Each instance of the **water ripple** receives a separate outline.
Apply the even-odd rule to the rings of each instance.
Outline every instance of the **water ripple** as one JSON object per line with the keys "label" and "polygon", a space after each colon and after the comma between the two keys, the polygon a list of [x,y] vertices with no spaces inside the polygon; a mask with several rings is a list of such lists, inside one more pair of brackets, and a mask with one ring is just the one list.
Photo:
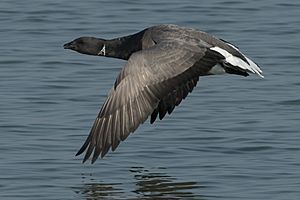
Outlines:
{"label": "water ripple", "polygon": [[[152,1],[78,1],[1,0],[0,5],[1,44],[0,49],[0,129],[1,134],[0,153],[0,199],[14,200],[57,199],[270,199],[299,199],[300,162],[299,107],[300,103],[299,62],[299,26],[299,1],[284,2],[279,0],[269,1],[251,1],[223,0],[198,2],[194,0]],[[63,44],[77,37],[85,35],[107,38],[116,37],[136,32],[146,27],[162,23],[172,23],[204,30],[235,44],[260,65],[264,72],[266,78],[229,76],[202,77],[194,90],[171,115],[151,126],[148,120],[113,152],[109,153],[104,159],[100,159],[93,165],[80,163],[82,158],[73,156],[84,140],[117,75],[125,61],[77,54],[63,49]]]}

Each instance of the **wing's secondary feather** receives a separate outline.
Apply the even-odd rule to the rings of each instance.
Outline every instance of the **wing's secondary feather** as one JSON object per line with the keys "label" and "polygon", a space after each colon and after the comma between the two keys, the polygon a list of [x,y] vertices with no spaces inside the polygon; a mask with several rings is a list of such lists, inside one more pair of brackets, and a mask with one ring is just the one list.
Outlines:
{"label": "wing's secondary feather", "polygon": [[[157,112],[162,119],[166,113],[171,113],[176,105],[180,103],[192,89],[196,84],[198,77],[201,72],[201,64],[200,60],[205,57],[208,49],[190,45],[180,41],[166,41],[160,43],[153,47],[133,54],[123,68],[97,117],[85,142],[76,155],[82,154],[87,148],[83,163],[93,154],[92,161],[94,163],[100,154],[102,158],[110,149],[115,150],[121,141],[125,140],[131,132],[133,132],[152,114],[154,120],[154,116]],[[214,65],[217,61],[215,60],[207,65]],[[209,70],[208,66],[202,65],[205,67]]]}

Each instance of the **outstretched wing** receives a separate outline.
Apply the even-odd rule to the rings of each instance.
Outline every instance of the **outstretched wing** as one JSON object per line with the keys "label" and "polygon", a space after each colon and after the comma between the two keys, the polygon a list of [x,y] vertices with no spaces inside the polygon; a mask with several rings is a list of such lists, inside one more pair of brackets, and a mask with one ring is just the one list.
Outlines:
{"label": "outstretched wing", "polygon": [[[86,154],[83,160],[84,163],[93,152],[92,163],[96,161],[100,154],[102,158],[111,147],[114,152],[120,142],[126,139],[130,133],[135,131],[141,123],[142,123],[152,114],[152,118],[159,109],[163,112],[173,110],[174,106],[179,104],[184,97],[188,94],[195,85],[198,80],[199,75],[207,73],[220,59],[224,59],[223,56],[207,48],[203,48],[180,41],[164,41],[152,47],[135,53],[134,53],[125,65],[119,75],[114,85],[95,121],[88,137],[83,145],[76,155],[83,153],[86,149]],[[160,102],[168,104],[162,106]],[[162,112],[161,118],[164,116]]]}

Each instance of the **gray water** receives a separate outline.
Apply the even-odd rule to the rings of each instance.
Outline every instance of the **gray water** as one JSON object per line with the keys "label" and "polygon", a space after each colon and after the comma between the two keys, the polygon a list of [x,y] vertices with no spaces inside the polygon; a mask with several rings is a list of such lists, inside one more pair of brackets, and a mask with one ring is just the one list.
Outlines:
{"label": "gray water", "polygon": [[[154,0],[144,1],[81,1],[1,0],[0,7],[0,199],[44,200],[57,199],[225,199],[261,199],[284,200],[299,199],[300,193],[300,58],[300,1],[267,0],[263,1],[227,1],[223,0],[209,1],[183,0],[169,1]],[[234,43],[246,54],[258,63],[264,71],[265,80],[256,76],[242,77],[233,75],[208,77],[201,78],[193,92],[171,115],[151,126],[148,120],[114,152],[99,160],[94,165],[81,163],[82,157],[75,157],[75,154],[85,139],[96,115],[122,66],[126,62],[121,60],[83,55],[62,49],[62,45],[77,37],[86,35],[107,38],[112,38],[134,33],[146,27],[161,23],[171,23],[203,30]]]}

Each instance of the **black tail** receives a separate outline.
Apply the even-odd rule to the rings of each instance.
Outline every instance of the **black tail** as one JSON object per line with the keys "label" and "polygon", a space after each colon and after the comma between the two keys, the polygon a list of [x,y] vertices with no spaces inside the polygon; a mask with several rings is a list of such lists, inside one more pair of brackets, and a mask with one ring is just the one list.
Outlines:
{"label": "black tail", "polygon": [[225,70],[226,73],[230,74],[234,74],[243,76],[247,77],[245,76],[249,76],[249,74],[244,70],[240,68],[229,64],[229,66],[226,62],[226,66],[224,63],[222,66]]}

